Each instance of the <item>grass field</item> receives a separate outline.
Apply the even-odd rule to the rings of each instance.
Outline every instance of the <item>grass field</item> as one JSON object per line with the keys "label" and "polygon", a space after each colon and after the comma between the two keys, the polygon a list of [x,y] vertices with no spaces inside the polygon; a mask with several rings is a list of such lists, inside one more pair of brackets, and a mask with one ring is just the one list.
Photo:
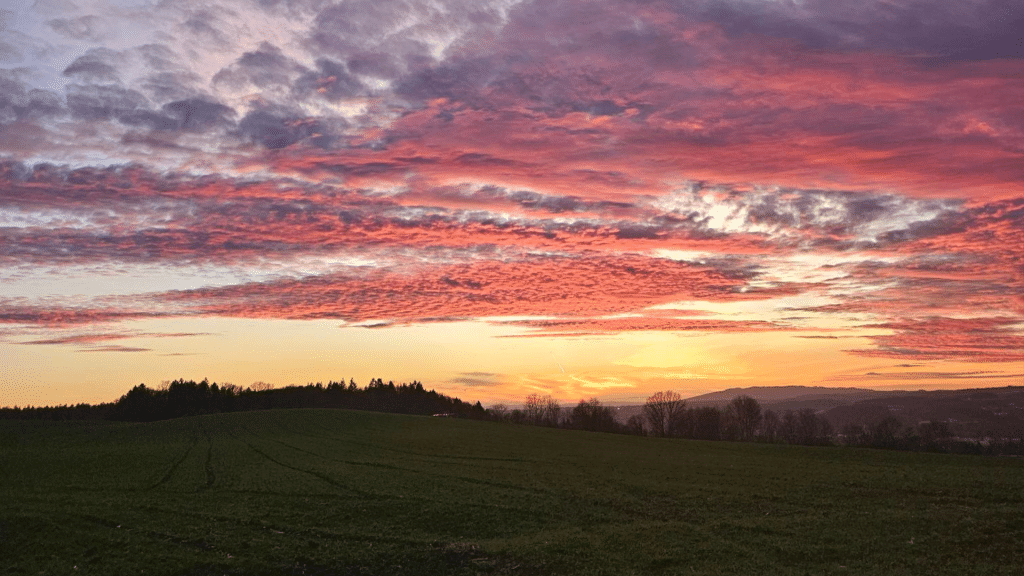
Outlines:
{"label": "grass field", "polygon": [[1024,460],[848,449],[663,440],[467,421],[348,411],[286,410],[215,415],[144,424],[106,423],[0,422],[0,574],[801,574],[1023,574],[1024,565]]}

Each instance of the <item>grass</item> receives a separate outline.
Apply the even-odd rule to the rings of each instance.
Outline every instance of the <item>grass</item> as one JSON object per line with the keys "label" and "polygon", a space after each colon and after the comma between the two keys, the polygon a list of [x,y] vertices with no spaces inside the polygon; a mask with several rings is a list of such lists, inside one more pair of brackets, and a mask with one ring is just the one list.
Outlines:
{"label": "grass", "polygon": [[1024,461],[1017,459],[655,439],[364,412],[317,410],[283,410],[205,416],[144,424],[106,423],[0,422],[0,574],[858,574],[1021,574],[1024,564]]}

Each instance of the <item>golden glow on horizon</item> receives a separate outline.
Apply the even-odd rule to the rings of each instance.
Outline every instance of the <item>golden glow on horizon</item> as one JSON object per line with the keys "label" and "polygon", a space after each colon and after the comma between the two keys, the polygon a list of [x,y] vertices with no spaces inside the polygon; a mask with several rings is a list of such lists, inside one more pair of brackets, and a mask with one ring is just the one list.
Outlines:
{"label": "golden glow on horizon", "polygon": [[[112,401],[139,382],[154,386],[173,378],[202,379],[245,386],[261,380],[277,386],[353,378],[362,386],[377,377],[398,382],[420,380],[428,387],[470,401],[520,403],[530,393],[550,394],[564,403],[595,396],[607,402],[638,403],[657,390],[673,389],[687,397],[734,387],[791,385],[918,389],[1018,385],[1023,363],[1006,363],[996,366],[951,362],[907,363],[853,355],[843,351],[867,345],[859,338],[802,338],[803,334],[778,332],[712,334],[656,332],[628,332],[604,336],[517,338],[523,329],[480,322],[458,322],[382,328],[339,328],[335,321],[250,320],[211,318],[130,322],[126,327],[141,332],[205,333],[186,337],[137,337],[89,345],[31,345],[0,341],[0,405],[38,405]],[[150,349],[142,352],[83,351],[108,345]],[[952,381],[940,375],[953,373],[972,376]]]}

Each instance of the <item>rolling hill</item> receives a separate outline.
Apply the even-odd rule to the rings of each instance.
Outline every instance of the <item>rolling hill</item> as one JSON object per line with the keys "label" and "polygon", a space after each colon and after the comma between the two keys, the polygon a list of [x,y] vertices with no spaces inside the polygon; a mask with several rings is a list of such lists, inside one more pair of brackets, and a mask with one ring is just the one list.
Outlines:
{"label": "rolling hill", "polygon": [[1020,574],[1023,568],[1024,461],[1016,459],[646,438],[474,421],[339,410],[278,410],[210,415],[147,423],[0,421],[0,554],[6,574],[607,574]]}

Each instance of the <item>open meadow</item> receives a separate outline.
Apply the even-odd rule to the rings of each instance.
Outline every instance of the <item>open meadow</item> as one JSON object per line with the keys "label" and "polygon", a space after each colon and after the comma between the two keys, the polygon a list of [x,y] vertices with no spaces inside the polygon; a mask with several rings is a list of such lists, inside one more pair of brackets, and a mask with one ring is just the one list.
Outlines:
{"label": "open meadow", "polygon": [[860,449],[667,440],[460,420],[338,410],[282,410],[211,415],[148,423],[0,421],[0,573],[7,574],[782,574],[1022,574],[1024,568],[1024,460],[894,452]]}

